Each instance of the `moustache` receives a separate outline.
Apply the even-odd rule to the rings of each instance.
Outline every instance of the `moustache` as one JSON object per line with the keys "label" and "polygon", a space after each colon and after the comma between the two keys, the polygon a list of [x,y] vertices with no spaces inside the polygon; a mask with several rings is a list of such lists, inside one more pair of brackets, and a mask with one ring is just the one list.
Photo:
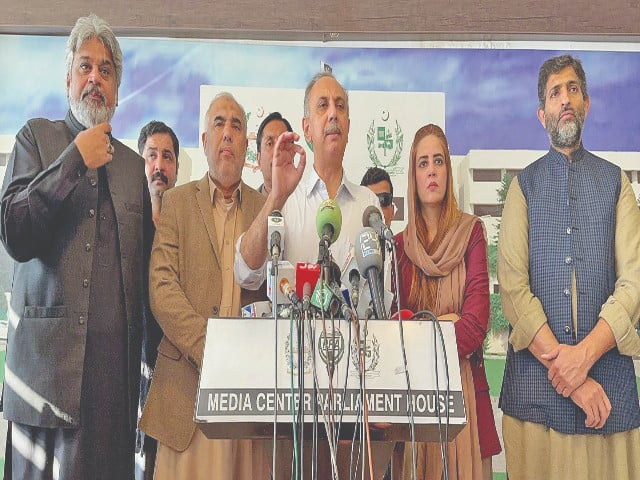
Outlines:
{"label": "moustache", "polygon": [[164,175],[161,171],[158,171],[154,172],[150,180],[151,184],[152,183],[156,180],[160,179],[164,184],[168,185],[168,177]]}
{"label": "moustache", "polygon": [[341,128],[340,127],[337,123],[331,123],[324,131],[325,136],[326,135],[335,134],[341,134],[342,132]]}
{"label": "moustache", "polygon": [[88,87],[83,91],[81,99],[82,97],[83,101],[88,95],[96,93],[97,94],[98,94],[103,103],[106,103],[106,99],[105,97],[100,90],[100,87],[96,86],[97,85],[93,85]]}

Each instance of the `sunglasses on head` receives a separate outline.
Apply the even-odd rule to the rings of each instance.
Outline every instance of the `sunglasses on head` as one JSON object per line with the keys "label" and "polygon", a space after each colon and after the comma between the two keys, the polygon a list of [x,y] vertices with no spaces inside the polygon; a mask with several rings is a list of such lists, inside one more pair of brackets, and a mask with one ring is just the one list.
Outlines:
{"label": "sunglasses on head", "polygon": [[393,198],[392,194],[387,192],[383,193],[378,193],[376,194],[379,200],[381,207],[388,207],[392,204]]}

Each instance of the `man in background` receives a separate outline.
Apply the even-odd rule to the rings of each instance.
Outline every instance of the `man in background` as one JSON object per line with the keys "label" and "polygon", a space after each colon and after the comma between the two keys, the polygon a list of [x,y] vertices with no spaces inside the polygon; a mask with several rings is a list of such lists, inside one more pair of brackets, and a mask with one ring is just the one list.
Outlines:
{"label": "man in background", "polygon": [[283,117],[279,112],[272,112],[263,120],[258,129],[256,141],[257,147],[257,161],[262,173],[264,182],[258,189],[259,192],[266,196],[270,193],[272,182],[272,164],[275,144],[280,134],[286,131],[292,132],[292,128],[287,119]]}
{"label": "man in background", "polygon": [[[178,171],[179,141],[173,130],[163,122],[157,121],[151,121],[142,128],[138,140],[138,151],[145,161],[145,170],[152,206],[154,225],[158,222],[164,192],[176,185]],[[157,348],[162,337],[162,331],[152,313],[148,299],[148,265],[145,269],[142,348],[139,413],[144,407],[152,379],[157,357]],[[157,447],[157,441],[138,429],[136,437],[136,480],[151,480],[153,477]],[[148,242],[145,258],[149,257],[152,242]]]}
{"label": "man in background", "polygon": [[157,222],[161,208],[162,197],[165,191],[175,186],[178,172],[179,141],[173,130],[163,122],[153,120],[142,128],[138,140],[138,150],[145,160],[145,171],[152,204],[154,225]]}
{"label": "man in background", "polygon": [[365,186],[375,193],[378,198],[384,218],[386,226],[390,227],[395,214],[395,206],[393,202],[393,186],[389,175],[387,171],[378,167],[370,167],[365,173],[361,181],[361,186]]}

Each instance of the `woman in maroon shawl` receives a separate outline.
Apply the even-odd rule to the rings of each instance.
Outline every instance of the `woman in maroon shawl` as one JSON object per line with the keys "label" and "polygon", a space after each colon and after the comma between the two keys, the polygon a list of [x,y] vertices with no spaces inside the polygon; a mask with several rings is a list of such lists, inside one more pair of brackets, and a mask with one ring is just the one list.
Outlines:
{"label": "woman in maroon shawl", "polygon": [[[482,350],[489,319],[489,297],[487,261],[487,245],[483,225],[479,218],[462,212],[458,207],[453,191],[452,168],[447,140],[440,127],[430,124],[418,129],[411,149],[408,188],[408,223],[406,229],[394,237],[397,243],[400,274],[400,305],[413,311],[430,310],[441,320],[454,321],[468,423],[459,435],[447,445],[449,480],[479,480],[492,478],[491,457],[501,451],[494,421],[482,356]],[[442,463],[439,445],[435,443],[418,443],[417,448],[417,479],[439,480],[442,475]],[[405,447],[404,478],[412,478],[410,443]]]}

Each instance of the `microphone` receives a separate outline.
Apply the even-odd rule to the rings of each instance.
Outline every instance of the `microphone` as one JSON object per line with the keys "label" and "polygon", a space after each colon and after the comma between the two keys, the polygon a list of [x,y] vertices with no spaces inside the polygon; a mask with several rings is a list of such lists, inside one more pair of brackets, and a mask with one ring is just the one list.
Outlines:
{"label": "microphone", "polygon": [[389,227],[387,227],[380,211],[377,207],[370,205],[364,211],[362,219],[363,227],[370,227],[377,231],[384,240],[392,242],[393,240],[393,233]]}
{"label": "microphone", "polygon": [[303,290],[306,282],[311,286],[316,285],[320,276],[321,266],[315,263],[310,263],[298,262],[296,265],[295,280],[296,278],[296,295],[301,298],[305,295]]}
{"label": "microphone", "polygon": [[293,305],[299,308],[301,307],[301,303],[298,297],[295,292],[295,288],[290,284],[288,278],[281,278],[279,285],[280,290]]}
{"label": "microphone", "polygon": [[[276,267],[272,261],[267,261],[267,270],[269,273],[267,276],[267,297],[273,302],[279,304],[287,304],[291,303],[290,299],[286,296],[282,298],[278,295],[278,291],[282,291],[280,287],[282,280],[286,280],[293,290],[295,287],[295,276],[296,270],[290,262],[286,261],[279,261]],[[277,269],[275,277],[272,271]],[[293,281],[288,280],[293,278]]]}
{"label": "microphone", "polygon": [[311,285],[312,284],[307,281],[305,281],[303,286],[303,290],[302,303],[303,312],[305,312],[309,311],[311,299],[312,289]]}
{"label": "microphone", "polygon": [[284,248],[284,235],[285,231],[284,224],[284,220],[280,211],[275,209],[267,218],[268,236],[268,246],[270,258],[274,258],[282,260]]}
{"label": "microphone", "polygon": [[342,216],[340,208],[334,199],[328,199],[321,204],[317,212],[316,219],[316,225],[318,234],[321,239],[326,241],[327,246],[335,242],[339,236],[341,230]]}
{"label": "microphone", "polygon": [[347,299],[353,308],[357,309],[360,297],[360,281],[361,277],[354,254],[354,249],[352,246],[341,268],[341,276],[340,281],[342,285],[351,287],[348,290]]}
{"label": "microphone", "polygon": [[376,318],[383,319],[387,318],[383,300],[379,274],[383,266],[379,236],[376,231],[370,227],[364,227],[358,235],[355,247],[355,254],[359,271],[363,273],[368,282]]}
{"label": "microphone", "polygon": [[360,281],[361,277],[359,272],[355,267],[349,271],[349,281],[351,286],[351,290],[350,295],[351,303],[354,309],[357,309],[358,304],[359,300],[359,291]]}

